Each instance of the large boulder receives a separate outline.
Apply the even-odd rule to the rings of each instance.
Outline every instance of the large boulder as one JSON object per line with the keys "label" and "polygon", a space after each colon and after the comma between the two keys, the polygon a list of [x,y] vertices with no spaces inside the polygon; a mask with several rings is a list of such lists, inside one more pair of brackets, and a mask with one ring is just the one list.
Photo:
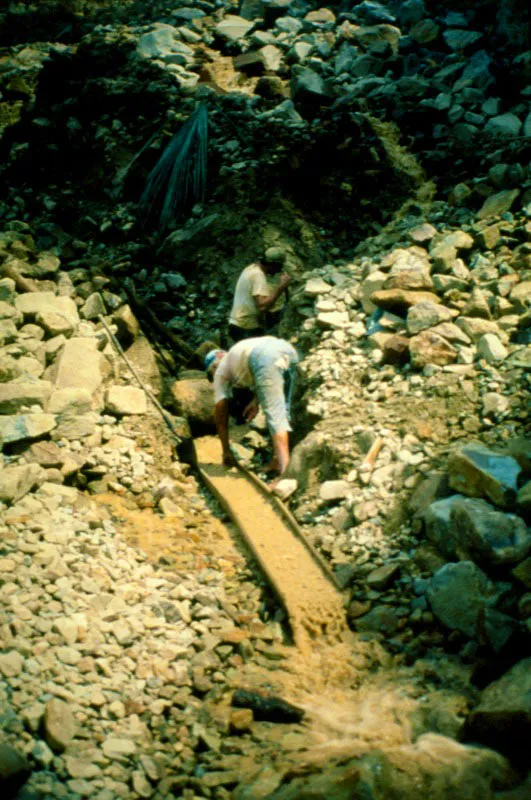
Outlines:
{"label": "large boulder", "polygon": [[488,686],[483,692],[479,703],[467,720],[464,733],[467,741],[475,741],[504,753],[511,759],[521,763],[527,768],[529,767],[529,742],[531,734],[531,658],[526,658],[516,664],[498,680]]}
{"label": "large boulder", "polygon": [[450,486],[457,491],[470,497],[485,497],[501,508],[510,508],[514,505],[518,486],[517,482],[521,469],[517,461],[511,456],[496,452],[481,444],[471,443],[458,448],[451,453],[448,462],[449,478]]}
{"label": "large boulder", "polygon": [[215,427],[213,388],[211,383],[205,378],[191,378],[176,381],[171,388],[171,402],[173,410],[178,416],[185,417],[193,427],[198,425],[211,427]]}
{"label": "large boulder", "polygon": [[469,560],[445,565],[438,570],[429,582],[427,590],[427,597],[434,614],[441,623],[452,630],[456,630],[483,643],[488,643],[498,652],[507,642],[515,631],[518,623],[501,613],[494,607],[506,586],[498,586],[491,582],[480,568]]}

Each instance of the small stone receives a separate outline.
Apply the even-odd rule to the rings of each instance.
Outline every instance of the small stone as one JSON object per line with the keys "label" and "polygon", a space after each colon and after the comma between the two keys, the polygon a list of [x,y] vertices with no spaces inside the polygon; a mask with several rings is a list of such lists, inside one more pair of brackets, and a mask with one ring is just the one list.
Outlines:
{"label": "small stone", "polygon": [[253,713],[251,709],[235,709],[231,711],[229,723],[230,732],[237,735],[249,732],[251,730],[254,719]]}
{"label": "small stone", "polygon": [[75,722],[71,706],[67,703],[57,698],[53,698],[46,703],[44,717],[44,728],[46,743],[56,752],[61,752],[65,750],[75,735]]}

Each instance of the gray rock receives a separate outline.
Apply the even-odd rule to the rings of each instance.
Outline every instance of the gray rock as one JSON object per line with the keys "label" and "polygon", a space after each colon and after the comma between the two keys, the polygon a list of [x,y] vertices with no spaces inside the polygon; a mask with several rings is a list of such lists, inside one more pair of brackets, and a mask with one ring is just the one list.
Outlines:
{"label": "gray rock", "polygon": [[436,500],[429,505],[423,515],[426,535],[429,540],[448,558],[455,558],[457,551],[457,546],[456,533],[451,522],[451,516],[453,505],[464,496],[456,494],[449,497]]}
{"label": "gray rock", "polygon": [[492,134],[503,136],[518,136],[522,128],[522,121],[514,114],[509,112],[507,113],[492,117],[488,120],[485,126],[485,131]]}
{"label": "gray rock", "polygon": [[236,42],[245,37],[255,25],[254,21],[245,19],[236,15],[227,14],[221,22],[216,25],[214,29],[217,35],[226,40],[232,42]]}
{"label": "gray rock", "polygon": [[498,510],[482,499],[458,497],[451,507],[450,520],[456,543],[456,550],[467,555],[480,564],[513,564],[524,559],[531,550],[531,534],[521,518],[513,514],[506,514]]}
{"label": "gray rock", "polygon": [[497,601],[499,593],[496,587],[487,577],[484,572],[471,561],[462,561],[458,563],[447,564],[438,570],[429,582],[427,589],[427,596],[431,607],[434,614],[440,622],[450,629],[459,631],[472,638],[478,637],[478,622],[487,607],[493,607]]}
{"label": "gray rock", "polygon": [[512,457],[496,452],[481,444],[472,443],[462,446],[451,453],[448,462],[449,480],[450,486],[460,493],[470,497],[487,497],[496,505],[502,508],[509,508],[513,506],[516,498],[517,483],[521,468],[517,461]]}
{"label": "gray rock", "polygon": [[409,333],[414,335],[422,331],[453,319],[452,312],[444,306],[429,302],[421,302],[410,308],[407,315],[407,328]]}
{"label": "gray rock", "polygon": [[443,37],[450,49],[458,51],[464,50],[472,44],[476,43],[482,36],[480,32],[454,28],[444,30]]}
{"label": "gray rock", "polygon": [[6,742],[0,743],[0,785],[6,799],[10,797],[15,797],[18,791],[26,782],[31,774],[32,768],[29,762],[23,753]]}
{"label": "gray rock", "polygon": [[294,103],[297,104],[319,103],[328,100],[329,95],[323,79],[318,73],[309,67],[301,67],[296,70],[293,75],[291,81],[291,96]]}
{"label": "gray rock", "polygon": [[506,754],[519,763],[526,763],[528,756],[528,743],[531,732],[531,657],[517,663],[498,680],[491,684],[483,691],[479,703],[467,719],[464,734],[467,740],[475,741]]}

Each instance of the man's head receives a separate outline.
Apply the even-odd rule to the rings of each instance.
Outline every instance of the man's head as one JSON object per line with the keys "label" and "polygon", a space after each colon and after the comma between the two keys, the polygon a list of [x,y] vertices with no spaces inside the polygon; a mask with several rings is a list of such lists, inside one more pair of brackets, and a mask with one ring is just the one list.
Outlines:
{"label": "man's head", "polygon": [[277,272],[281,270],[286,260],[285,252],[281,248],[274,246],[266,248],[262,261],[267,270],[271,272]]}
{"label": "man's head", "polygon": [[226,351],[219,349],[213,349],[207,353],[204,359],[204,368],[207,374],[208,379],[212,382],[217,367],[222,359],[225,355]]}

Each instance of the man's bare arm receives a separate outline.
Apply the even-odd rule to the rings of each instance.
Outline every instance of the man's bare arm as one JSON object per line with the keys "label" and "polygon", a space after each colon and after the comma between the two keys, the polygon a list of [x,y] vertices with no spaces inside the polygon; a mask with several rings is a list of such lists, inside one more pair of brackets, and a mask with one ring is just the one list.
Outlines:
{"label": "man's bare arm", "polygon": [[215,404],[215,418],[217,431],[222,445],[223,459],[224,466],[234,466],[236,462],[230,448],[228,428],[229,410],[229,405],[227,399],[222,399]]}
{"label": "man's bare arm", "polygon": [[261,312],[265,311],[275,303],[291,281],[291,277],[287,273],[283,273],[276,288],[268,296],[262,295],[255,295],[254,298],[256,305]]}

